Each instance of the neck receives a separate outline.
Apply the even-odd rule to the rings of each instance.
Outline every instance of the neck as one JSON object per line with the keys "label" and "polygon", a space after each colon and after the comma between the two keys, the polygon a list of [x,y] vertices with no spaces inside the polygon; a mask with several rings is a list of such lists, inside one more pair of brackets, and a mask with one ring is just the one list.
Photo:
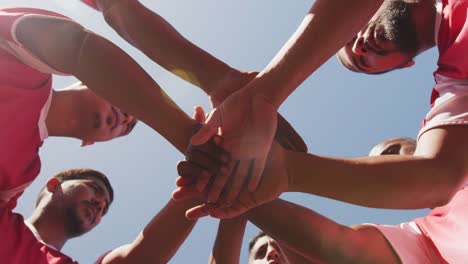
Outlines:
{"label": "neck", "polygon": [[63,224],[63,220],[60,223],[59,219],[63,219],[63,217],[52,213],[48,211],[47,215],[43,213],[43,210],[35,209],[33,213],[27,220],[37,231],[40,237],[45,243],[50,245],[54,247],[58,250],[61,250],[65,243],[67,242],[68,238],[66,235],[65,229]]}
{"label": "neck", "polygon": [[51,103],[49,111],[45,121],[50,136],[58,136],[80,138],[76,133],[79,122],[79,114],[76,110],[76,95],[77,91],[73,89],[68,89],[64,90],[54,91],[53,92]]}

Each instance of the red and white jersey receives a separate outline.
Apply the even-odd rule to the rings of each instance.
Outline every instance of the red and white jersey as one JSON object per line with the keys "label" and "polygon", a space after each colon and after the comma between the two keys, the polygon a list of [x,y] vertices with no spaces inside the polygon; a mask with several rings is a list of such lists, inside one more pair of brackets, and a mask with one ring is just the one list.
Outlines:
{"label": "red and white jersey", "polygon": [[[431,108],[424,121],[419,136],[432,128],[450,125],[468,125],[468,22],[467,18],[468,6],[468,0],[438,0],[437,6],[436,33],[436,41],[439,51],[438,69],[434,73],[436,84],[432,92],[431,101]],[[465,187],[456,194],[449,204],[434,209],[426,216],[415,220],[420,229],[431,241],[442,259],[451,264],[467,263],[468,259],[468,188]]]}
{"label": "red and white jersey", "polygon": [[421,230],[431,241],[442,259],[451,264],[460,264],[467,263],[468,259],[468,187],[466,187],[459,191],[447,205],[433,209],[427,216],[415,219],[415,221]]}
{"label": "red and white jersey", "polygon": [[21,215],[12,212],[7,208],[0,208],[0,231],[1,235],[0,244],[0,263],[17,264],[78,264],[70,258],[54,248],[43,243],[34,228],[30,229]]}
{"label": "red and white jersey", "polygon": [[467,18],[468,4],[468,0],[438,0],[435,30],[436,35],[435,38],[439,51],[438,68],[434,73],[435,83],[431,97],[431,109],[424,119],[419,135],[420,136],[427,131],[433,128],[450,125],[468,125],[468,51],[468,23]]}
{"label": "red and white jersey", "polygon": [[16,29],[19,22],[33,16],[42,15],[64,17],[48,11],[26,8],[0,8],[0,117],[0,123],[4,125],[0,131],[0,160],[0,205],[13,209],[16,205],[16,200],[22,193],[39,174],[41,165],[38,151],[43,141],[48,135],[45,121],[49,107],[52,94],[51,84],[53,79],[51,73],[59,73],[43,62],[22,46],[17,40]]}

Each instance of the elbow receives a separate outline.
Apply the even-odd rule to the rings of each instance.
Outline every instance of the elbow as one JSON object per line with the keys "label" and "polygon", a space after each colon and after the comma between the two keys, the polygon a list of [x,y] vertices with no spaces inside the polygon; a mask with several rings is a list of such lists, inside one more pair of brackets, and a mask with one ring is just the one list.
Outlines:
{"label": "elbow", "polygon": [[442,170],[438,178],[439,184],[435,185],[438,188],[433,188],[432,192],[434,195],[430,203],[430,208],[440,207],[445,205],[449,203],[452,199],[454,195],[458,192],[463,185],[466,180],[466,176],[467,172],[463,167],[457,167],[452,164],[446,167],[446,169]]}

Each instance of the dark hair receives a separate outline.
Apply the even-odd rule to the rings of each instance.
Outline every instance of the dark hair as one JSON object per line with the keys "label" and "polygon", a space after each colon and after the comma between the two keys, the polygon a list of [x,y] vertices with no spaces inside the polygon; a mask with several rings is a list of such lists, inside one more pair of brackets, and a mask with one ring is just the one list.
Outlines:
{"label": "dark hair", "polygon": [[250,240],[249,245],[249,253],[250,255],[251,251],[258,240],[263,237],[267,235],[265,232],[261,231],[257,234],[257,235]]}
{"label": "dark hair", "polygon": [[[70,180],[76,180],[85,179],[98,180],[102,182],[105,186],[109,194],[110,202],[109,200],[109,205],[113,202],[114,194],[113,189],[107,177],[102,173],[98,171],[90,169],[84,168],[78,169],[70,169],[59,172],[52,177],[58,179],[60,183]],[[42,197],[42,193],[45,188],[44,186],[39,193],[38,198],[36,202],[36,207]]]}

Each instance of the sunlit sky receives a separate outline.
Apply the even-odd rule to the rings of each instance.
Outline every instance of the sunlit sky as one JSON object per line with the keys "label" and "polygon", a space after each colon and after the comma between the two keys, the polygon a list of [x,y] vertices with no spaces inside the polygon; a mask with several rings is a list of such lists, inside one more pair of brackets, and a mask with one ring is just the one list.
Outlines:
{"label": "sunlit sky", "polygon": [[[416,137],[423,116],[429,108],[429,99],[432,86],[437,54],[434,49],[418,57],[414,68],[377,76],[367,76],[349,72],[342,67],[335,58],[331,59],[302,84],[287,100],[279,110],[302,136],[308,145],[310,153],[338,157],[353,157],[364,156],[377,143],[387,138],[403,136]],[[27,217],[31,213],[36,196],[48,177],[61,170],[69,168],[88,167],[102,171],[110,177],[115,191],[115,200],[107,215],[96,229],[81,237],[70,240],[62,250],[82,264],[92,263],[102,253],[132,241],[154,215],[166,204],[175,186],[174,182],[177,176],[176,163],[184,157],[160,136],[141,122],[130,136],[81,148],[79,140],[63,138],[48,138],[41,150],[42,168],[40,176],[22,197],[16,210]],[[232,66],[244,70],[262,70],[293,32],[314,1],[245,0],[231,1],[207,0],[188,1],[170,0],[147,0],[142,2],[152,10],[165,18],[191,41]],[[198,104],[210,109],[206,95],[197,88],[179,79],[163,69],[121,39],[105,22],[100,14],[75,0],[1,0],[2,5],[39,7],[61,13],[72,18],[91,30],[109,39],[123,49],[142,65],[145,69],[184,110],[191,115],[193,106]],[[283,198],[315,210],[342,224],[375,223],[396,224],[424,214],[426,210],[414,211],[380,210],[363,208],[306,194],[288,193]],[[191,234],[170,263],[206,263],[216,234],[218,219],[204,219],[199,221]],[[247,243],[259,230],[250,223],[247,228],[241,255],[241,263],[247,263]],[[54,78],[54,88],[59,89],[77,81],[71,77]]]}

